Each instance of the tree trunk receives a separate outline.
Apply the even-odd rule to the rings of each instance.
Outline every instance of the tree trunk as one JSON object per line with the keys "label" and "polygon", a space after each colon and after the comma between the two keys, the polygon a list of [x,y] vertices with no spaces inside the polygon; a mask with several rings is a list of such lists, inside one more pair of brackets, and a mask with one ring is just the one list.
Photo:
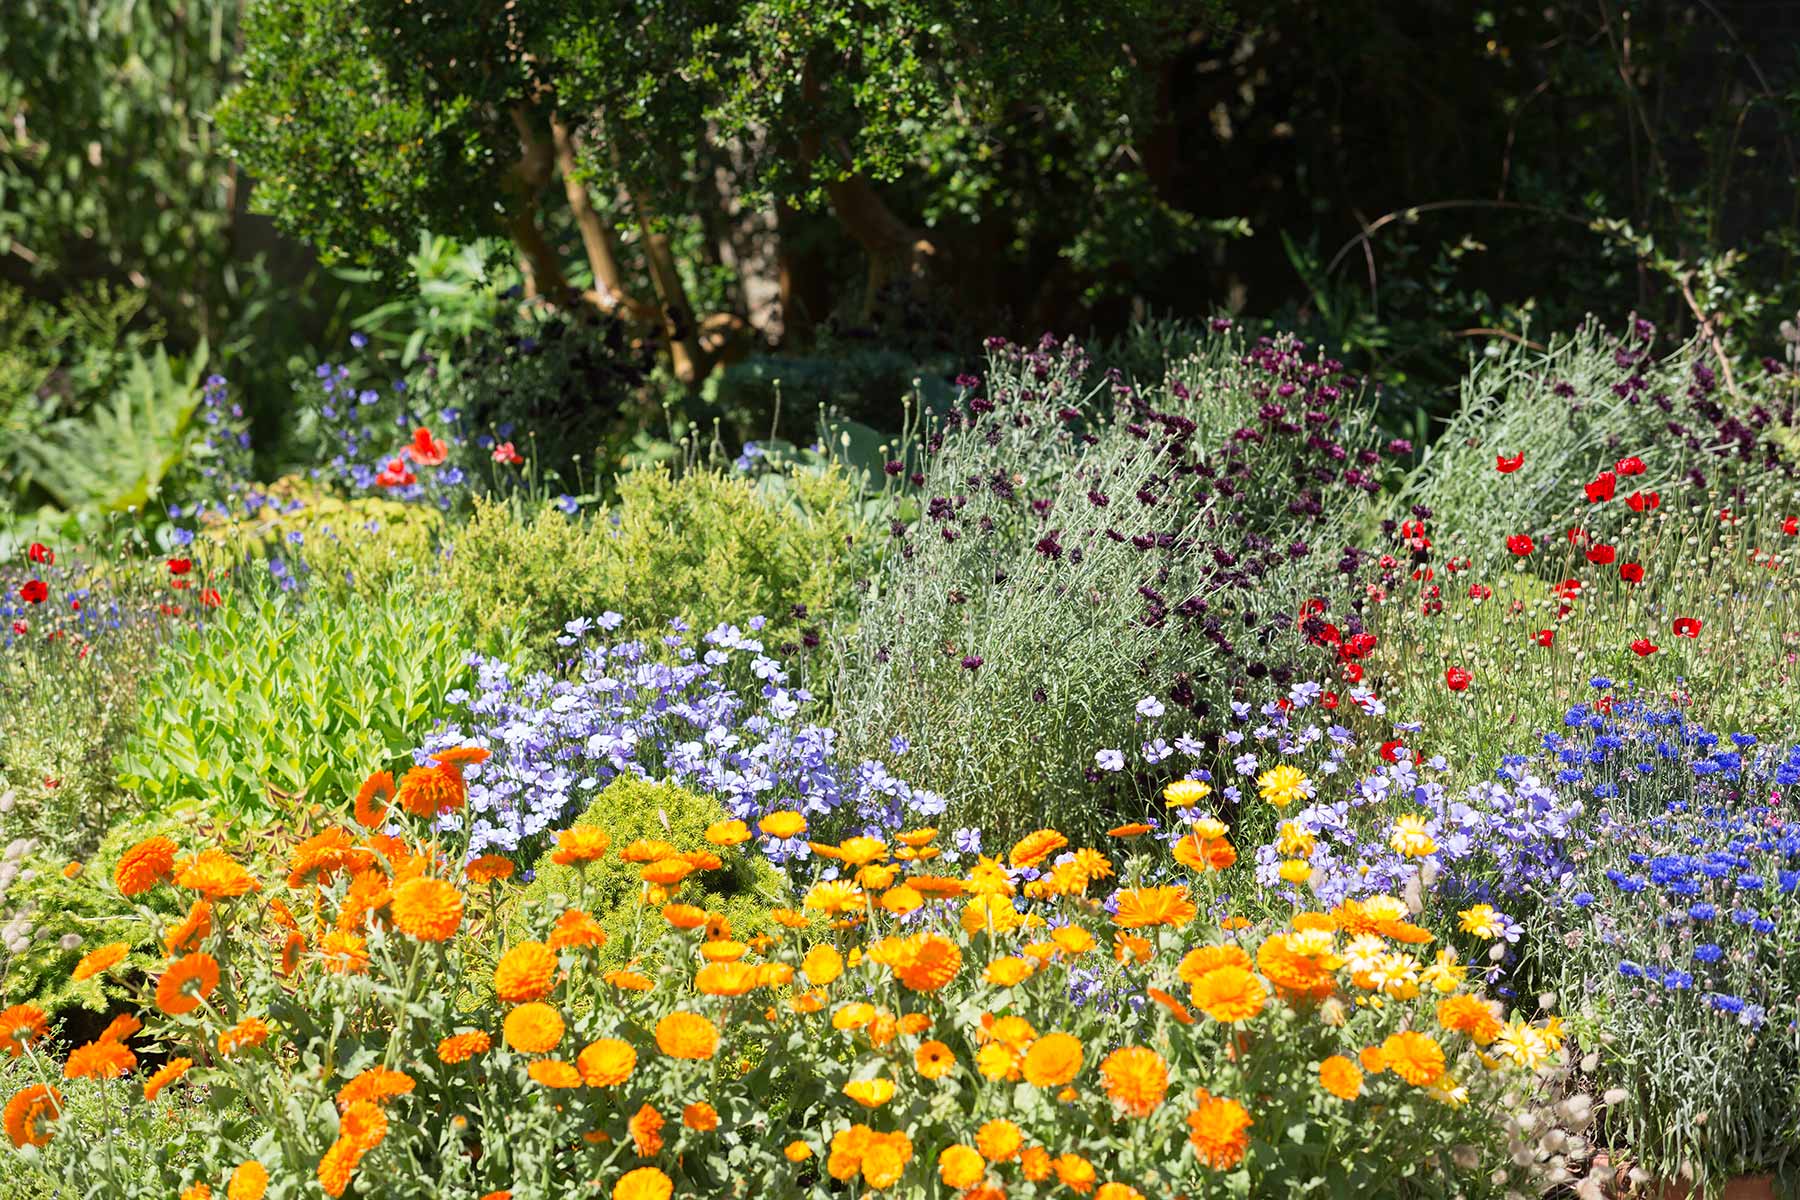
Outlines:
{"label": "tree trunk", "polygon": [[560,118],[553,117],[551,123],[557,166],[563,180],[566,195],[577,225],[596,285],[595,291],[586,298],[604,310],[621,309],[632,321],[643,322],[655,320],[655,307],[632,295],[626,287],[611,233],[594,208],[586,186],[577,176],[576,149],[573,134]]}
{"label": "tree trunk", "polygon": [[526,294],[532,297],[542,295],[559,301],[571,290],[554,250],[544,238],[536,223],[537,194],[550,180],[554,159],[551,149],[536,136],[523,105],[514,104],[510,114],[521,141],[521,157],[510,173],[509,186],[514,202],[508,217],[508,226],[522,256],[521,264]]}
{"label": "tree trunk", "polygon": [[803,348],[811,344],[818,326],[830,312],[830,278],[827,263],[817,244],[817,220],[779,199],[775,203],[778,267],[777,277],[784,342]]}

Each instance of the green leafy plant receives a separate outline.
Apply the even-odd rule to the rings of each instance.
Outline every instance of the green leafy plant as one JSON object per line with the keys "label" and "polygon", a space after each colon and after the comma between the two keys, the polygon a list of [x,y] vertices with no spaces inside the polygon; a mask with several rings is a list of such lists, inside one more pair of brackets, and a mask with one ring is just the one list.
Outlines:
{"label": "green leafy plant", "polygon": [[847,595],[863,532],[849,513],[850,487],[842,471],[796,472],[789,476],[785,497],[748,479],[705,468],[676,476],[661,468],[644,468],[619,477],[619,502],[583,522],[549,509],[526,521],[511,505],[480,503],[457,539],[444,573],[464,621],[484,646],[519,629],[537,650],[569,620],[615,611],[626,616],[626,629],[654,634],[679,615],[697,628],[767,616],[771,644],[793,639],[832,612]]}
{"label": "green leafy plant", "polygon": [[166,650],[158,673],[147,683],[140,723],[119,764],[122,784],[137,791],[153,811],[190,807],[223,810],[251,820],[275,817],[303,800],[343,805],[373,764],[401,765],[446,707],[444,697],[467,675],[450,605],[429,586],[399,586],[359,604],[303,603],[288,595],[234,599],[218,610],[211,623],[182,637]]}
{"label": "green leafy plant", "polygon": [[[621,776],[601,791],[572,826],[605,830],[614,849],[597,861],[575,865],[557,865],[550,850],[539,859],[534,880],[521,897],[546,911],[561,912],[585,896],[589,912],[608,934],[606,945],[598,949],[599,961],[606,966],[621,965],[641,956],[661,937],[661,918],[656,908],[641,903],[644,886],[636,865],[619,858],[617,851],[640,839],[658,840],[680,847],[703,846],[706,828],[729,817],[719,800],[695,794],[672,784]],[[684,900],[727,918],[734,938],[748,938],[769,928],[767,909],[791,902],[787,879],[762,856],[732,856],[716,871],[700,872],[683,894]]]}

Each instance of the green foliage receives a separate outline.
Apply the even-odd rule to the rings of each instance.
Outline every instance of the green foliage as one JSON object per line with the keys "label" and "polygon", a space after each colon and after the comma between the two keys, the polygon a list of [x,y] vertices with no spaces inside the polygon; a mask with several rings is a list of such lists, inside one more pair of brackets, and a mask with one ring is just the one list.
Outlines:
{"label": "green foliage", "polygon": [[[644,888],[638,866],[621,860],[618,851],[637,839],[661,840],[682,849],[704,847],[706,827],[729,816],[718,800],[693,794],[675,785],[624,776],[607,785],[573,824],[577,827],[601,828],[612,838],[612,849],[601,859],[578,867],[554,865],[548,851],[536,865],[536,876],[522,897],[557,912],[572,905],[583,905],[608,933],[607,944],[598,951],[603,965],[618,966],[638,957],[659,940],[664,927],[658,909],[640,903]],[[787,880],[760,854],[731,854],[722,869],[692,875],[682,890],[682,901],[727,917],[734,937],[747,938],[768,929],[767,909],[788,903]]]}
{"label": "green foliage", "polygon": [[340,497],[299,476],[289,476],[258,489],[268,500],[251,515],[202,513],[200,538],[231,562],[248,559],[254,570],[279,557],[309,588],[340,604],[377,597],[436,564],[444,523],[436,508],[392,500],[380,495]]}
{"label": "green foliage", "polygon": [[765,639],[778,645],[837,612],[846,598],[864,535],[848,511],[849,486],[841,470],[782,475],[783,485],[756,483],[715,470],[696,470],[677,477],[659,467],[635,470],[619,478],[619,501],[584,522],[547,509],[527,522],[511,506],[481,502],[456,541],[444,571],[463,620],[485,647],[516,629],[536,651],[569,620],[615,610],[627,618],[623,633],[659,634],[676,615],[702,630],[724,621],[742,625],[760,614],[771,621]]}
{"label": "green foliage", "polygon": [[[44,852],[0,865],[0,877],[10,884],[0,888],[0,1005],[32,1002],[52,1014],[74,1007],[100,1013],[132,994],[134,985],[167,961],[149,922],[134,914],[131,902],[121,897],[112,883],[112,872],[122,854],[144,838],[178,831],[174,822],[131,820],[114,825],[86,862],[79,862],[72,879],[64,872],[69,860]],[[84,952],[114,942],[125,942],[131,949],[123,965],[103,975],[77,983],[70,974]],[[160,889],[146,900],[157,911],[178,921],[183,911],[179,894]]]}
{"label": "green foliage", "polygon": [[158,673],[146,683],[142,715],[119,765],[123,785],[136,790],[152,812],[189,808],[220,810],[251,821],[281,815],[304,801],[343,806],[370,770],[404,764],[446,708],[444,697],[468,676],[449,603],[423,580],[418,586],[398,586],[358,604],[302,603],[289,595],[233,597],[203,628],[188,633],[166,649]]}

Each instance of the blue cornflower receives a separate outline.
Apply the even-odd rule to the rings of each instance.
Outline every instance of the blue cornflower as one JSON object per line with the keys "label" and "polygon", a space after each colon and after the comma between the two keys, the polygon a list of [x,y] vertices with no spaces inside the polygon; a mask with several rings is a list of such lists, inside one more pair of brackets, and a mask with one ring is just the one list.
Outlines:
{"label": "blue cornflower", "polygon": [[1705,963],[1716,963],[1725,955],[1722,947],[1714,943],[1699,943],[1694,947],[1693,956],[1697,961]]}

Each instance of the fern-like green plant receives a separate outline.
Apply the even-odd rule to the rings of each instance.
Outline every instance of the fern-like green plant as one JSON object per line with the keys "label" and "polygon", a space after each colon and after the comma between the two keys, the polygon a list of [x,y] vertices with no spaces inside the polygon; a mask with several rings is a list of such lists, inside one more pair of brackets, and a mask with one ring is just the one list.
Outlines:
{"label": "fern-like green plant", "polygon": [[64,510],[115,512],[145,505],[186,453],[193,433],[193,418],[201,398],[207,350],[204,342],[184,366],[172,361],[160,345],[149,357],[135,353],[111,400],[83,417],[66,418],[48,425],[37,444],[23,449],[30,480]]}

